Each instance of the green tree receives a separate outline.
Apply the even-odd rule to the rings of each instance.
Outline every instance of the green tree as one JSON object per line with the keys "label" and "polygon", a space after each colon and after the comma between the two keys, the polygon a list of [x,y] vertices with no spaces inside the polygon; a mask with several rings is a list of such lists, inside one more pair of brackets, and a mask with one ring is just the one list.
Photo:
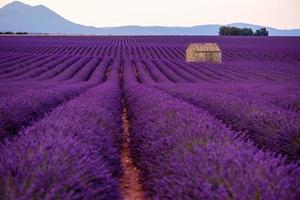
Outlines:
{"label": "green tree", "polygon": [[257,30],[256,31],[254,35],[257,36],[268,36],[269,34],[269,33],[265,27],[262,28]]}

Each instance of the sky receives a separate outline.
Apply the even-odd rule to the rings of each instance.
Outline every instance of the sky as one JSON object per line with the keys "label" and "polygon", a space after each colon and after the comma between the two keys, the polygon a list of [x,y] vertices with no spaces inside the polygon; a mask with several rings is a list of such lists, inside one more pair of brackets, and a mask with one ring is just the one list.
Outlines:
{"label": "sky", "polygon": [[[32,5],[43,5],[51,9],[70,21],[85,25],[104,27],[126,25],[142,25],[146,26],[151,25],[176,26],[190,26],[206,24],[226,24],[238,22],[248,23],[278,28],[285,29],[300,28],[300,0],[181,0],[183,1],[175,0],[86,0],[82,1],[78,0],[20,0],[21,2]],[[12,0],[0,0],[0,8],[8,3],[12,2]]]}

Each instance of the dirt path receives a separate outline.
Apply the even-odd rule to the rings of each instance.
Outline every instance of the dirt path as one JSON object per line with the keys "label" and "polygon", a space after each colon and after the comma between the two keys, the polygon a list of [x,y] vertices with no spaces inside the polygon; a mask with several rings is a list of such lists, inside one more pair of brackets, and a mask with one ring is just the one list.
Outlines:
{"label": "dirt path", "polygon": [[122,114],[121,119],[122,117],[123,139],[123,143],[121,149],[121,162],[123,166],[124,172],[123,176],[121,178],[120,182],[121,186],[121,190],[124,200],[142,200],[146,199],[142,185],[140,182],[140,170],[135,166],[133,161],[130,155],[130,137],[129,125],[127,109],[124,105],[124,100],[122,101],[123,107]]}

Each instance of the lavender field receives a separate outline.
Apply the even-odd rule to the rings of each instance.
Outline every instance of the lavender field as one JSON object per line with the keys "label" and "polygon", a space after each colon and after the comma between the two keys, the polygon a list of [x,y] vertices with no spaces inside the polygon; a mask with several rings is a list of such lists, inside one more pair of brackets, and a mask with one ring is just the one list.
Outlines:
{"label": "lavender field", "polygon": [[[300,37],[288,37],[150,36],[1,36],[0,41],[0,200],[54,199],[184,199],[250,199],[287,200],[300,199]],[[222,64],[185,62],[185,49],[192,42],[216,42],[222,50]]]}

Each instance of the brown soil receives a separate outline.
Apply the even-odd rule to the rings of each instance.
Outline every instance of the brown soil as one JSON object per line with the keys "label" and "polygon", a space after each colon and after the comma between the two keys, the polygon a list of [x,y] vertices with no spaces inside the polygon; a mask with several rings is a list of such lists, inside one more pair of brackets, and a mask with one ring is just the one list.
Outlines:
{"label": "brown soil", "polygon": [[138,73],[135,65],[133,63],[132,65],[132,69],[137,80],[139,80]]}
{"label": "brown soil", "polygon": [[110,73],[112,67],[111,64],[110,64],[105,73],[105,79],[106,81]]}
{"label": "brown soil", "polygon": [[140,182],[140,170],[135,166],[133,161],[130,155],[130,138],[129,123],[127,115],[127,110],[125,106],[123,106],[122,118],[123,136],[123,143],[121,149],[121,161],[123,166],[124,172],[124,173],[120,180],[121,188],[121,190],[124,200],[142,200],[146,199],[142,185]]}

